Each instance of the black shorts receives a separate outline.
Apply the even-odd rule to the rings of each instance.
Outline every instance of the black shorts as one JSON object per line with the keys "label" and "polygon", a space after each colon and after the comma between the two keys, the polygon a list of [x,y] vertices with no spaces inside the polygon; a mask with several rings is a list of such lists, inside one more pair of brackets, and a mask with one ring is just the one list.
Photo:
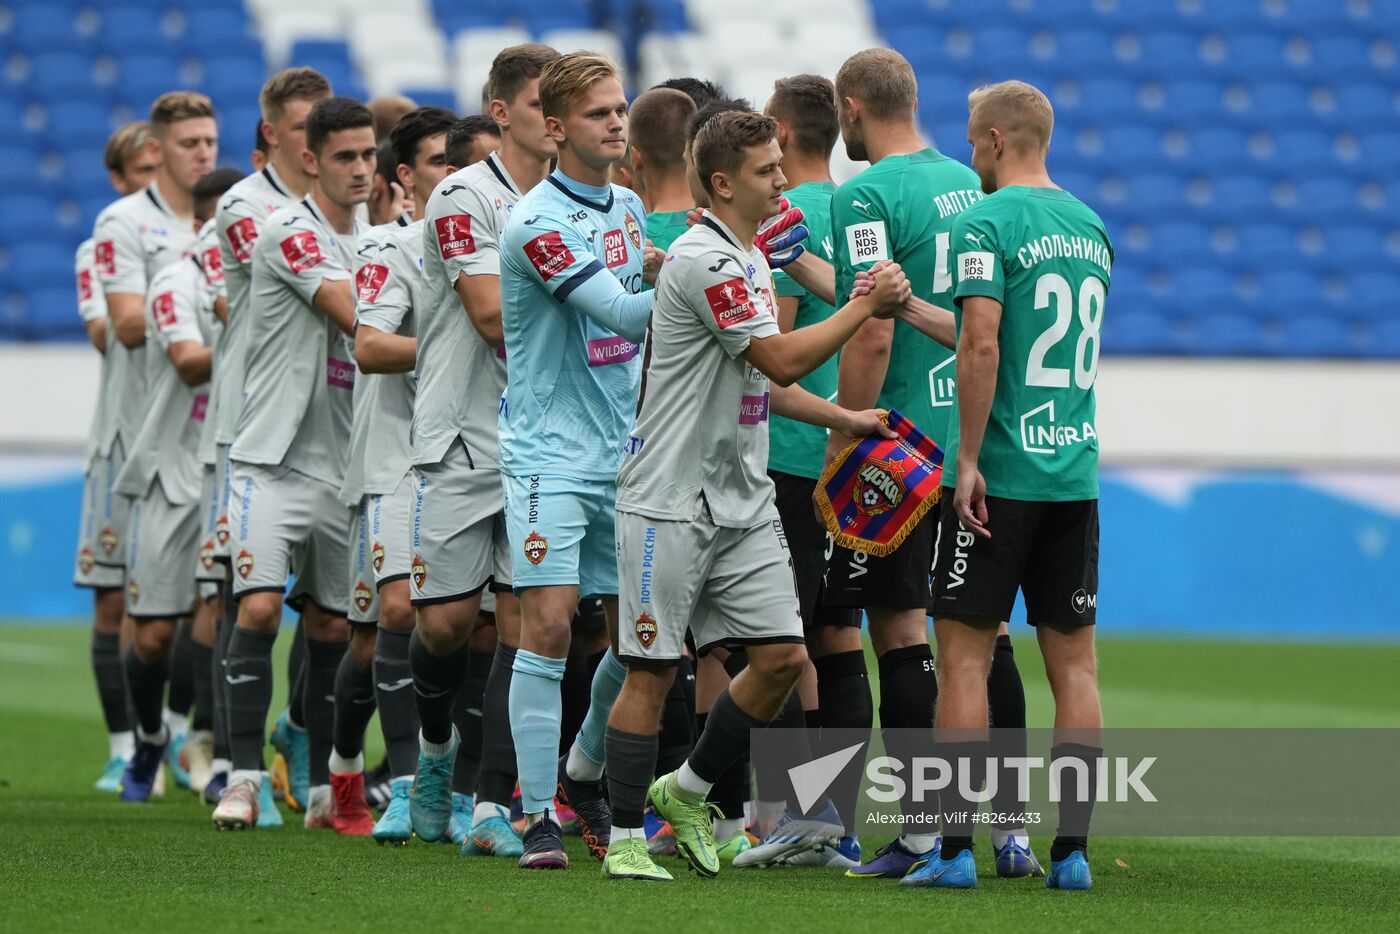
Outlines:
{"label": "black shorts", "polygon": [[594,632],[606,628],[606,616],[602,602],[598,597],[588,597],[580,600],[575,614],[571,623],[571,631],[575,633],[585,633]]}
{"label": "black shorts", "polygon": [[833,544],[829,549],[825,578],[826,588],[824,598],[828,605],[859,608],[926,609],[930,600],[930,575],[937,517],[930,511],[899,547],[887,557],[878,557]]}
{"label": "black shorts", "polygon": [[1059,626],[1093,625],[1096,620],[1099,538],[1098,501],[1042,502],[986,497],[991,539],[983,539],[964,529],[953,511],[953,489],[943,488],[934,569],[934,597],[928,609],[933,616],[1004,621],[1010,618],[1018,589],[1025,598],[1028,624]]}
{"label": "black shorts", "polygon": [[824,598],[824,580],[829,540],[826,530],[819,521],[813,499],[816,480],[777,471],[768,471],[775,486],[777,508],[788,543],[804,627],[827,626],[860,626],[859,611],[844,606],[836,607],[826,605]]}

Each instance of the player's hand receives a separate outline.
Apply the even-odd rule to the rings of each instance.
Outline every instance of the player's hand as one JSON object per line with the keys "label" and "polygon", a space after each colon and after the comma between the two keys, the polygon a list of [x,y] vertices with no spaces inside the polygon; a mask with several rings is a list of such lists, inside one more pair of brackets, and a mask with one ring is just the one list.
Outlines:
{"label": "player's hand", "polygon": [[897,435],[886,424],[887,411],[882,409],[871,409],[862,411],[846,411],[844,433],[852,437],[863,438],[872,435],[878,435],[883,438],[891,440],[896,439]]}
{"label": "player's hand", "polygon": [[688,210],[686,214],[686,222],[688,227],[692,227],[698,224],[704,216],[705,209],[697,207]]}
{"label": "player's hand", "polygon": [[402,185],[395,181],[385,186],[376,186],[368,207],[372,226],[392,222],[406,213],[412,213],[414,206],[412,198],[406,194]]}
{"label": "player's hand", "polygon": [[861,270],[856,272],[855,277],[849,299],[854,299],[870,293],[874,288],[875,282],[874,273],[891,264],[890,260],[879,260],[868,270]]}
{"label": "player's hand", "polygon": [[869,294],[874,306],[873,317],[885,319],[893,318],[902,305],[912,296],[912,288],[901,267],[896,263],[890,264],[872,272],[874,285]]}
{"label": "player's hand", "polygon": [[781,268],[796,259],[805,249],[802,244],[809,235],[808,229],[802,222],[804,218],[800,208],[792,207],[787,197],[779,201],[779,211],[760,226],[754,237],[755,244],[763,253],[771,268]]}
{"label": "player's hand", "polygon": [[966,466],[958,464],[957,484],[954,493],[954,509],[961,525],[979,537],[990,539],[989,519],[986,501],[986,485],[983,477],[976,465]]}
{"label": "player's hand", "polygon": [[643,268],[643,277],[645,282],[650,285],[655,286],[666,257],[666,252],[654,246],[652,241],[648,240],[644,249]]}

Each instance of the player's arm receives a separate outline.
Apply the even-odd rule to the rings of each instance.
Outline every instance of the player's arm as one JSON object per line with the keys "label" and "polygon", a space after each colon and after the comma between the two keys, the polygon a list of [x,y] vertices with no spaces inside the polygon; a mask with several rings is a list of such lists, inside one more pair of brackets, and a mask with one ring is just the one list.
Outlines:
{"label": "player's arm", "polygon": [[385,332],[361,320],[355,334],[355,357],[360,370],[365,373],[410,373],[416,365],[416,341],[414,337]]}
{"label": "player's arm", "polygon": [[98,319],[84,321],[84,325],[91,344],[100,353],[105,354],[106,346],[106,330],[105,321]]}
{"label": "player's arm", "polygon": [[312,303],[316,309],[330,318],[345,335],[353,337],[355,329],[355,301],[349,280],[344,279],[323,279],[314,296]]}
{"label": "player's arm", "polygon": [[895,437],[882,420],[883,410],[876,409],[854,412],[842,408],[808,391],[798,384],[785,386],[775,385],[771,387],[773,412],[783,417],[811,424],[854,437],[860,437],[877,433],[888,438]]}
{"label": "player's arm", "polygon": [[808,249],[782,268],[796,282],[803,288],[825,303],[835,306],[835,272],[833,266]]}
{"label": "player's arm", "polygon": [[215,301],[213,308],[214,314],[220,323],[226,326],[228,322],[228,300],[226,294],[221,294]]}
{"label": "player's arm", "polygon": [[627,292],[622,285],[591,252],[589,246],[569,224],[558,224],[558,229],[538,231],[542,228],[511,225],[507,231],[507,249],[512,251],[512,261],[517,269],[544,287],[555,300],[590,318],[605,328],[634,342],[644,340],[655,294],[653,290],[632,294]]}
{"label": "player's arm", "polygon": [[454,289],[473,326],[484,341],[493,347],[499,347],[504,343],[500,278],[498,274],[471,275],[463,273],[458,275],[454,284]]}
{"label": "player's arm", "polygon": [[[956,349],[956,323],[954,314],[913,295],[899,310],[895,317],[906,322],[934,341],[950,349]],[[869,273],[857,273],[854,294],[860,294],[869,289],[871,282]]]}
{"label": "player's arm", "polygon": [[260,243],[255,250],[254,266],[265,262],[269,271],[294,291],[316,311],[326,316],[346,335],[352,336],[354,331],[356,298],[352,288],[350,271],[324,249],[317,239],[316,232],[307,221],[299,219],[301,223],[287,223],[279,228],[280,241],[276,245]]}
{"label": "player's arm", "polygon": [[116,337],[123,345],[129,348],[141,347],[145,340],[145,331],[144,316],[142,311],[144,295],[126,292],[107,293],[107,307]]}
{"label": "player's arm", "polygon": [[99,251],[104,251],[106,263],[99,262],[99,276],[102,290],[106,297],[106,310],[117,339],[125,346],[136,349],[145,343],[145,304],[147,285],[144,254],[139,228],[124,214],[119,212],[101,219],[95,235]]}
{"label": "player's arm", "polygon": [[969,296],[962,303],[963,319],[961,335],[957,348],[957,375],[959,418],[959,442],[957,462],[958,489],[955,506],[964,525],[976,534],[989,538],[986,527],[985,486],[982,482],[978,464],[986,427],[995,395],[999,362],[998,336],[1003,308],[1001,302],[985,296]]}
{"label": "player's arm", "polygon": [[104,296],[99,292],[94,261],[94,244],[90,239],[80,246],[75,263],[75,275],[79,313],[90,341],[98,353],[106,353],[106,305]]}
{"label": "player's arm", "polygon": [[[411,307],[412,299],[402,264],[395,260],[403,255],[397,244],[389,242],[382,247],[373,261],[362,266],[357,276],[358,286],[354,358],[363,373],[410,373],[416,365],[416,338],[397,333]],[[408,276],[417,270],[408,270]]]}
{"label": "player's arm", "polygon": [[157,344],[164,349],[182,382],[191,386],[201,385],[209,380],[212,364],[212,348],[205,345],[197,320],[197,312],[190,295],[182,288],[167,288],[173,281],[167,272],[157,276],[152,285],[153,296],[149,306],[150,319]]}
{"label": "player's arm", "polygon": [[212,371],[212,348],[197,341],[181,340],[169,344],[167,354],[181,380],[187,385],[198,386],[208,382]]}
{"label": "player's arm", "polygon": [[[833,200],[832,239],[835,254],[833,266],[836,292],[844,296],[851,293],[857,272],[871,269],[876,262],[891,259],[887,223],[856,207],[854,201],[877,204],[877,197],[858,188],[849,189],[842,187],[841,196]],[[873,320],[863,324],[843,349],[838,368],[837,405],[857,411],[873,407],[878,399],[886,377],[892,348],[894,320]],[[833,433],[828,444],[828,458],[849,443],[850,438]],[[853,242],[867,245],[861,256],[851,256]]]}

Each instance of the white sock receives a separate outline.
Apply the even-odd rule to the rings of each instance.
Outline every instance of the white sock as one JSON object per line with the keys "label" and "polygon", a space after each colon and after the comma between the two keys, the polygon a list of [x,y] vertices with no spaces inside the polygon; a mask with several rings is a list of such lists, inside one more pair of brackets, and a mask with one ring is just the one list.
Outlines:
{"label": "white sock", "polygon": [[425,755],[435,758],[445,758],[451,752],[452,746],[451,739],[443,743],[432,743],[424,739],[420,730],[420,747]]}
{"label": "white sock", "polygon": [[188,714],[178,714],[166,708],[163,714],[163,719],[170,729],[172,737],[187,733],[189,722]]}
{"label": "white sock", "polygon": [[408,774],[408,775],[392,777],[391,780],[391,785],[403,781],[407,781],[412,783],[415,778],[415,774]]}
{"label": "white sock", "polygon": [[566,772],[568,777],[576,781],[588,781],[595,782],[601,779],[604,771],[604,764],[593,762],[581,749],[579,743],[575,741],[569,751],[566,766]]}
{"label": "white sock", "polygon": [[611,840],[616,841],[631,839],[638,839],[645,840],[645,832],[644,828],[625,828],[614,825],[611,830]]}
{"label": "white sock", "polygon": [[996,829],[991,830],[991,837],[994,847],[999,849],[1005,846],[1008,840],[1014,840],[1018,846],[1028,849],[1029,845],[1028,833],[1024,827],[1018,828]]}
{"label": "white sock", "polygon": [[136,737],[143,742],[153,744],[161,744],[168,743],[173,733],[169,731],[168,725],[162,724],[161,730],[155,734],[148,734],[138,726],[136,730]]}
{"label": "white sock", "polygon": [[531,827],[547,818],[559,826],[560,822],[555,808],[551,806],[544,811],[537,814],[526,814],[526,824],[527,828]]}
{"label": "white sock", "polygon": [[364,771],[364,763],[363,752],[352,758],[342,757],[333,747],[329,760],[329,769],[331,773],[341,775],[361,773]]}
{"label": "white sock", "polygon": [[714,821],[714,835],[716,839],[722,842],[730,839],[743,831],[744,827],[743,819],[729,819],[721,818]]}
{"label": "white sock", "polygon": [[772,802],[760,800],[757,804],[756,811],[759,825],[763,830],[766,836],[776,825],[783,816],[786,810],[786,802],[780,801]]}
{"label": "white sock", "polygon": [[229,759],[214,759],[211,763],[211,774],[216,775],[222,773],[229,773],[232,769],[232,765]]}
{"label": "white sock", "polygon": [[713,786],[712,782],[706,782],[695,773],[687,759],[677,772],[677,783],[679,788],[691,795],[702,797],[707,796]]}
{"label": "white sock", "polygon": [[252,785],[255,791],[261,791],[261,773],[257,770],[233,770],[230,775],[229,782],[230,787],[240,782],[246,782]]}
{"label": "white sock", "polygon": [[473,814],[473,823],[487,820],[493,817],[501,817],[509,820],[509,811],[502,805],[486,801],[479,801],[474,805]]}
{"label": "white sock", "polygon": [[133,755],[135,739],[132,730],[109,733],[109,758],[129,761]]}
{"label": "white sock", "polygon": [[901,834],[900,841],[906,850],[918,854],[928,853],[938,845],[941,838],[941,834]]}

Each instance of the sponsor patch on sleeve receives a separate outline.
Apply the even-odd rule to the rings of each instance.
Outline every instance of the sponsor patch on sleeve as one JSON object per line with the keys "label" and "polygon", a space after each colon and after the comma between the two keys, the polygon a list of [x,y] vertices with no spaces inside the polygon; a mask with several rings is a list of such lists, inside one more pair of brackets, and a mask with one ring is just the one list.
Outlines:
{"label": "sponsor patch on sleeve", "polygon": [[253,218],[241,218],[229,226],[226,233],[231,252],[239,263],[244,263],[250,261],[258,234],[256,223]]}
{"label": "sponsor patch on sleeve", "polygon": [[568,247],[564,244],[560,233],[556,231],[549,231],[527,242],[524,247],[525,253],[544,281],[548,281],[574,264],[575,259]]}
{"label": "sponsor patch on sleeve", "polygon": [[78,280],[77,284],[80,301],[85,302],[90,300],[94,297],[94,293],[92,280],[91,271],[87,269],[81,269],[78,274]]}
{"label": "sponsor patch on sleeve", "polygon": [[176,316],[173,292],[165,292],[156,296],[152,304],[153,316],[158,330],[163,331],[176,324]]}
{"label": "sponsor patch on sleeve", "polygon": [[362,266],[356,278],[358,299],[362,302],[369,303],[375,303],[389,275],[389,270],[385,265],[371,263]]}
{"label": "sponsor patch on sleeve", "polygon": [[890,259],[885,221],[868,221],[847,226],[845,231],[848,244],[848,250],[850,261],[853,265]]}
{"label": "sponsor patch on sleeve", "polygon": [[434,220],[439,246],[440,254],[443,259],[450,259],[470,255],[476,251],[474,238],[471,233],[471,216],[466,214],[452,214]]}
{"label": "sponsor patch on sleeve", "polygon": [[984,281],[993,281],[994,277],[993,270],[994,256],[991,252],[983,251],[971,251],[960,254],[959,271],[959,281],[977,280]]}
{"label": "sponsor patch on sleeve", "polygon": [[628,255],[623,232],[620,228],[604,233],[603,238],[605,265],[609,268],[615,268],[626,264]]}
{"label": "sponsor patch on sleeve", "polygon": [[286,238],[281,242],[280,247],[293,272],[299,273],[308,270],[325,261],[325,257],[321,252],[319,244],[313,231],[303,231]]}
{"label": "sponsor patch on sleeve", "polygon": [[116,276],[116,267],[114,242],[110,240],[99,241],[95,246],[95,263],[100,276]]}
{"label": "sponsor patch on sleeve", "polygon": [[739,276],[705,288],[706,300],[719,328],[724,329],[751,319],[758,315],[758,311],[750,299],[745,280]]}
{"label": "sponsor patch on sleeve", "polygon": [[206,278],[210,284],[216,284],[224,280],[221,251],[216,247],[211,247],[205,251],[202,257],[202,264]]}

